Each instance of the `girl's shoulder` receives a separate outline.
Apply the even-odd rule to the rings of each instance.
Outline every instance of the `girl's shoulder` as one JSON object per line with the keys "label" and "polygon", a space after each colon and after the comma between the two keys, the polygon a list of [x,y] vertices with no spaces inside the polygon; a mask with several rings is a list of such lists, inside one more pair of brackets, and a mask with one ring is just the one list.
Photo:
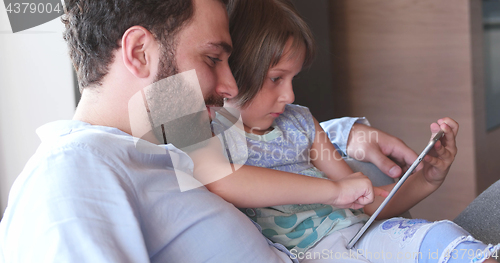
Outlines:
{"label": "girl's shoulder", "polygon": [[310,111],[307,107],[295,104],[287,104],[285,107],[284,113],[282,114],[285,118],[286,117],[309,119],[312,121],[313,117]]}
{"label": "girl's shoulder", "polygon": [[285,130],[297,130],[305,134],[309,138],[314,137],[315,127],[314,121],[313,117],[308,108],[303,106],[292,104],[287,104],[283,114],[275,120],[276,124],[280,129]]}

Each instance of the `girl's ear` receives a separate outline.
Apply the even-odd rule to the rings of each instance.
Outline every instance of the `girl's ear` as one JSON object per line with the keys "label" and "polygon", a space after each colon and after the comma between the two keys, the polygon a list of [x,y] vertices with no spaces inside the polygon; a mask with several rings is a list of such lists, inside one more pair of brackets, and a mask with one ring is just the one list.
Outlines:
{"label": "girl's ear", "polygon": [[158,49],[159,47],[157,42],[153,35],[146,29],[140,26],[133,26],[126,31],[123,36],[121,42],[123,61],[127,69],[134,75],[139,78],[148,78],[159,64],[154,58],[158,58]]}

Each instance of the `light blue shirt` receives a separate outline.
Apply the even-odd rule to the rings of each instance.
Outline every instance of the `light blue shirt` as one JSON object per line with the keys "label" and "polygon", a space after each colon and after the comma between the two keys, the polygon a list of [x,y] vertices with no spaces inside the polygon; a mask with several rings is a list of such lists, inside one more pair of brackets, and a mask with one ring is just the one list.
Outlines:
{"label": "light blue shirt", "polygon": [[[96,126],[77,121],[59,121],[42,126],[37,131],[42,143],[16,180],[9,194],[8,206],[0,224],[0,262],[251,262],[291,262],[287,254],[278,250],[282,246],[273,244],[266,240],[248,218],[233,206],[203,187],[180,193],[173,167],[183,167],[185,173],[190,173],[193,166],[191,159],[184,153],[171,145],[164,146],[162,154],[158,154],[158,146],[146,145],[139,151],[134,144],[137,139],[115,128]],[[348,132],[353,124],[345,121],[337,124]]]}
{"label": "light blue shirt", "polygon": [[8,207],[0,224],[0,262],[214,262],[291,262],[287,255],[269,244],[250,220],[233,206],[203,187],[184,192],[179,191],[177,180],[172,168],[176,159],[176,168],[185,167],[187,173],[192,167],[192,161],[188,156],[171,145],[167,145],[163,154],[147,154],[145,146],[139,152],[135,147],[134,138],[114,128],[94,126],[79,121],[60,121],[43,126],[38,130],[42,143],[15,182],[10,192]]}

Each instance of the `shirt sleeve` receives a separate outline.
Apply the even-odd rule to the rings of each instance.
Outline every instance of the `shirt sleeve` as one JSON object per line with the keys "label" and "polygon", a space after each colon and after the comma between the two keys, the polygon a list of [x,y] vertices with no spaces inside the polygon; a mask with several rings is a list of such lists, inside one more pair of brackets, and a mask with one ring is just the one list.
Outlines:
{"label": "shirt sleeve", "polygon": [[328,135],[329,138],[336,148],[342,151],[342,153],[346,154],[347,141],[353,124],[358,123],[364,124],[370,126],[369,121],[364,117],[342,117],[344,118],[339,118],[326,121],[320,123],[320,125],[325,131]]}

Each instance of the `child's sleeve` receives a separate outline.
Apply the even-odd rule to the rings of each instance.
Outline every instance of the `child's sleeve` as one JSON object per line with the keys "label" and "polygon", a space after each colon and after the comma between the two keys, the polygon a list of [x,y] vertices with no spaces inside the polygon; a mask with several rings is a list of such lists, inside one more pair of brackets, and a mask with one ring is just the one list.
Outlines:
{"label": "child's sleeve", "polygon": [[336,148],[341,150],[344,155],[346,154],[347,141],[352,127],[355,123],[359,123],[364,124],[370,126],[369,121],[364,117],[342,117],[344,118],[339,118],[326,121],[320,123],[320,126],[324,129],[328,136],[330,140]]}

